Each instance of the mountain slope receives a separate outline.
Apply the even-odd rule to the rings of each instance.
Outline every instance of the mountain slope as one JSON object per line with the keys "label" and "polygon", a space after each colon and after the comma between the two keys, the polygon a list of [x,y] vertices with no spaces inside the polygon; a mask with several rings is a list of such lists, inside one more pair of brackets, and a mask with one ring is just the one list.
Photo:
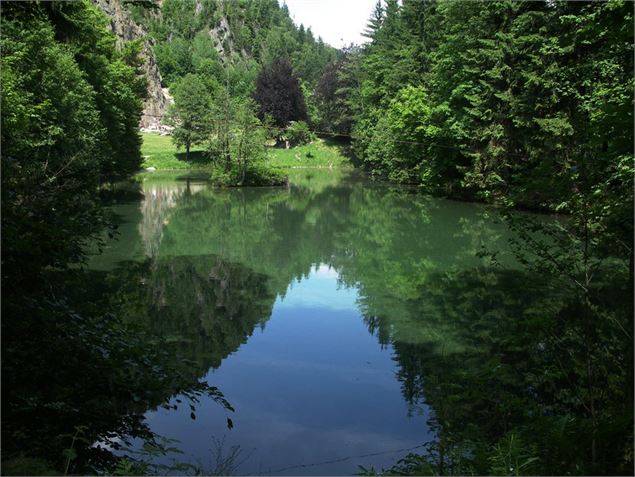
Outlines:
{"label": "mountain slope", "polygon": [[289,58],[296,75],[301,79],[308,96],[312,92],[326,65],[336,57],[336,50],[314,36],[310,29],[295,25],[291,19],[286,5],[280,6],[276,0],[247,0],[237,1],[215,0],[151,0],[139,2],[129,2],[125,0],[91,0],[110,17],[112,30],[121,43],[140,39],[143,43],[142,53],[148,85],[148,93],[140,126],[146,128],[159,128],[171,100],[167,88],[174,86],[185,74],[192,73],[214,76],[219,82],[228,84],[234,96],[252,96],[256,78],[262,66],[270,63],[277,58]]}

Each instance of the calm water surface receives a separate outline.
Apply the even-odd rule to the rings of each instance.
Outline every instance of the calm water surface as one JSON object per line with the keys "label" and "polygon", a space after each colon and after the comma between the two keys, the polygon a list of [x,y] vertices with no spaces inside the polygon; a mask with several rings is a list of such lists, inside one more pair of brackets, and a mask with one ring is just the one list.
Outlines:
{"label": "calm water surface", "polygon": [[[443,371],[442,359],[464,353],[479,330],[471,330],[467,339],[461,319],[487,304],[473,301],[479,284],[456,290],[455,276],[480,269],[484,262],[476,255],[483,246],[503,250],[506,243],[505,232],[484,207],[426,197],[413,190],[369,183],[351,172],[295,170],[290,188],[215,189],[203,183],[149,175],[141,180],[142,197],[116,206],[120,219],[120,237],[91,262],[92,269],[108,271],[128,291],[131,319],[145,320],[190,360],[192,373],[218,387],[236,410],[227,414],[217,402],[203,400],[197,407],[194,421],[186,404],[175,410],[148,410],[147,419],[153,432],[175,440],[183,453],[177,460],[197,463],[209,470],[234,453],[231,471],[240,474],[352,474],[362,465],[379,469],[392,465],[414,448],[437,438],[440,407],[426,385]],[[230,430],[225,423],[229,414],[235,426]]]}

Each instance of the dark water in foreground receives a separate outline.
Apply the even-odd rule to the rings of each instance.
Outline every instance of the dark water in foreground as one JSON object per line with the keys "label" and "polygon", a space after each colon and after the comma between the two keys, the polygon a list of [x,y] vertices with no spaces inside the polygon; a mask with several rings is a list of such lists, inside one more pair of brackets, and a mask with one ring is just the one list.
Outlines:
{"label": "dark water in foreground", "polygon": [[[105,270],[126,285],[131,319],[145,321],[191,361],[190,372],[220,389],[236,411],[228,414],[214,401],[201,401],[192,420],[188,405],[146,412],[152,431],[174,440],[183,453],[175,459],[200,464],[205,472],[248,474],[352,474],[361,466],[389,467],[414,448],[452,441],[454,451],[473,436],[505,435],[518,415],[534,412],[525,403],[529,390],[517,377],[528,370],[542,344],[522,324],[533,313],[549,313],[559,303],[557,295],[535,291],[540,284],[527,278],[509,258],[499,257],[504,266],[492,271],[477,254],[483,247],[504,252],[508,246],[505,228],[482,206],[430,198],[407,189],[371,184],[345,171],[295,171],[290,188],[213,189],[204,184],[148,175],[142,182],[143,198],[115,207],[121,217],[120,238],[91,262],[94,269]],[[232,430],[225,425],[227,415],[234,421]]]}

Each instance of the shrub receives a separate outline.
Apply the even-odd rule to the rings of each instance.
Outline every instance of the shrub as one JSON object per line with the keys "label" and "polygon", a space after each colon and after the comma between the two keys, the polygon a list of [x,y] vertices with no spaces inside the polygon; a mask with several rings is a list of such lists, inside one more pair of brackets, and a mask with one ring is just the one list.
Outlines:
{"label": "shrub", "polygon": [[266,165],[260,162],[256,162],[248,165],[245,171],[244,178],[239,170],[234,169],[227,172],[220,165],[213,168],[210,178],[211,183],[217,186],[224,187],[251,186],[279,186],[288,184],[288,177],[281,171]]}
{"label": "shrub", "polygon": [[309,128],[306,122],[302,121],[293,121],[289,126],[286,131],[285,135],[291,146],[297,146],[306,144],[311,142],[315,139],[315,135]]}

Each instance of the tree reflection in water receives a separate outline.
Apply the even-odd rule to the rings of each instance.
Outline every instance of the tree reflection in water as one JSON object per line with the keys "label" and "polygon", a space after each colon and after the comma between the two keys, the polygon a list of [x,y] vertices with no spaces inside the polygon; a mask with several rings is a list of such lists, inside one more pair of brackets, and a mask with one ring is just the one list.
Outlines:
{"label": "tree reflection in water", "polygon": [[[429,198],[408,189],[364,183],[353,175],[298,171],[290,189],[210,189],[144,185],[146,194],[139,228],[147,258],[144,262],[121,264],[111,277],[125,286],[115,294],[127,308],[127,316],[146,321],[157,334],[173,337],[172,345],[196,363],[193,373],[200,377],[209,367],[216,367],[270,317],[276,297],[284,297],[290,283],[307,277],[315,264],[322,263],[337,270],[341,284],[359,290],[358,305],[370,332],[377,335],[381,346],[392,346],[404,397],[413,413],[424,403],[435,411],[430,423],[436,430],[437,440],[429,446],[429,455],[413,456],[393,471],[427,473],[533,473],[628,472],[632,463],[632,404],[628,400],[627,357],[632,344],[620,329],[629,327],[627,273],[608,261],[592,292],[598,312],[594,325],[593,386],[585,388],[586,357],[580,344],[581,317],[579,298],[558,284],[557,277],[537,276],[525,271],[508,251],[509,230],[492,218],[493,212],[484,207]],[[499,251],[497,268],[478,256],[484,245]],[[600,425],[592,432],[588,393],[593,392]],[[597,458],[593,464],[588,457],[592,434],[597,442]]]}

